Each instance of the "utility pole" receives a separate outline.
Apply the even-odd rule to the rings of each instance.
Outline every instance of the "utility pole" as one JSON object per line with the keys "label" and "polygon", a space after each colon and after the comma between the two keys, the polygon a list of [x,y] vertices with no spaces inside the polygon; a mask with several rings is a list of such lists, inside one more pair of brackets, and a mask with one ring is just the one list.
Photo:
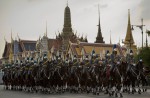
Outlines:
{"label": "utility pole", "polygon": [[143,48],[143,27],[146,25],[143,25],[143,17],[141,20],[141,25],[132,25],[132,30],[134,30],[133,26],[134,27],[135,26],[140,28],[141,29],[142,37],[142,50]]}

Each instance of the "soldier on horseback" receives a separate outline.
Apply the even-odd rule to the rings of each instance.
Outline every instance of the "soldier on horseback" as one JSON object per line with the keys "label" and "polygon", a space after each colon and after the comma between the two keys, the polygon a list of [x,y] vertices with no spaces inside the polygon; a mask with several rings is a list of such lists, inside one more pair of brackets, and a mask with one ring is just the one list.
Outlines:
{"label": "soldier on horseback", "polygon": [[78,66],[78,61],[76,55],[74,55],[73,60],[73,66]]}
{"label": "soldier on horseback", "polygon": [[116,50],[117,46],[115,45],[114,44],[113,49],[110,59],[111,57],[111,67],[110,72],[112,72],[116,66],[118,58],[117,55],[117,48]]}
{"label": "soldier on horseback", "polygon": [[87,68],[90,67],[90,62],[89,57],[90,56],[86,55],[83,61],[83,66],[84,64],[83,68]]}
{"label": "soldier on horseback", "polygon": [[129,54],[127,54],[127,59],[128,65],[127,72],[130,71],[132,66],[135,66],[135,62],[133,54],[133,51],[131,49]]}

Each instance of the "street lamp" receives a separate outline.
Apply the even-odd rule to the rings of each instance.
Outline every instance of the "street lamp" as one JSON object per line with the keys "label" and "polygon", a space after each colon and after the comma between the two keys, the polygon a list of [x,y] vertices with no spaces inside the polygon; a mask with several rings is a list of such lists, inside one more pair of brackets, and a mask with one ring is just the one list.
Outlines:
{"label": "street lamp", "polygon": [[143,25],[143,17],[141,20],[141,25],[132,25],[132,30],[134,30],[133,26],[139,27],[141,29],[142,37],[142,50],[143,48],[143,27],[146,25]]}

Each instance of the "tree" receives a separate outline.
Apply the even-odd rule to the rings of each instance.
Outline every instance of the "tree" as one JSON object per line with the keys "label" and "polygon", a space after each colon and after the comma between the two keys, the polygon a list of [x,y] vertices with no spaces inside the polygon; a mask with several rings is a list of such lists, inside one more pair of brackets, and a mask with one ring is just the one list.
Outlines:
{"label": "tree", "polygon": [[150,35],[150,30],[146,30],[146,32],[148,35],[149,37]]}
{"label": "tree", "polygon": [[139,54],[135,57],[139,59],[140,58],[143,60],[144,64],[145,65],[150,67],[150,48],[145,47],[141,50],[140,50]]}

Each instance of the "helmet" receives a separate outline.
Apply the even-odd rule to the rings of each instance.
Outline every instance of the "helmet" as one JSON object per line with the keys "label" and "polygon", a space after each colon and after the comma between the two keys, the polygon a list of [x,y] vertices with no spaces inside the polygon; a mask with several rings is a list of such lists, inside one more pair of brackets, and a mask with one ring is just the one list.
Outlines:
{"label": "helmet", "polygon": [[92,56],[96,56],[95,51],[93,48],[92,52]]}
{"label": "helmet", "polygon": [[85,60],[89,60],[89,58],[87,54]]}
{"label": "helmet", "polygon": [[110,55],[110,53],[108,49],[106,52],[106,56],[109,57]]}
{"label": "helmet", "polygon": [[117,51],[117,45],[115,43],[113,46],[113,51]]}
{"label": "helmet", "polygon": [[133,54],[133,50],[130,50],[130,56],[134,55]]}
{"label": "helmet", "polygon": [[75,54],[73,59],[76,60],[77,58]]}

